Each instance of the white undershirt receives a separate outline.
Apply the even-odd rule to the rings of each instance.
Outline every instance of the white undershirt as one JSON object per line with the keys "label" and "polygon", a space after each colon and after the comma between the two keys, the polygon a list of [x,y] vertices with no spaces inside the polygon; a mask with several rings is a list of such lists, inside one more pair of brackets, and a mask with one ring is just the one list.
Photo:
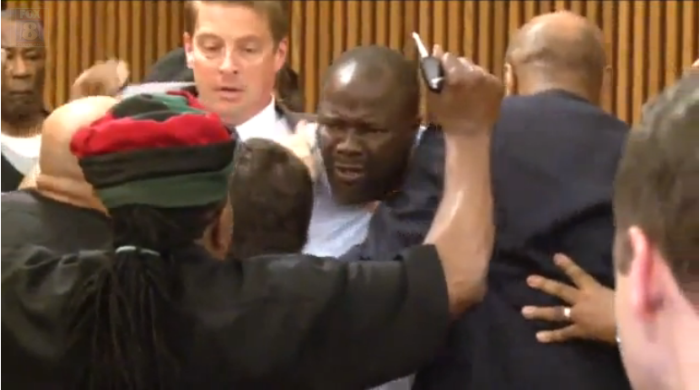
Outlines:
{"label": "white undershirt", "polygon": [[28,174],[37,162],[40,150],[41,142],[41,134],[30,137],[13,137],[0,133],[0,141],[2,154],[15,168],[19,172],[25,175]]}

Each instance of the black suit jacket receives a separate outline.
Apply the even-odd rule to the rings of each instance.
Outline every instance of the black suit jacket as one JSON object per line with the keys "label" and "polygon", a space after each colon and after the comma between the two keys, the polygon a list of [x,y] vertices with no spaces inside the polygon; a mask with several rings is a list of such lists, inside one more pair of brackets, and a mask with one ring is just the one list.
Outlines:
{"label": "black suit jacket", "polygon": [[497,229],[495,248],[489,272],[489,289],[483,302],[454,324],[446,348],[433,364],[418,374],[414,389],[535,390],[539,389],[598,390],[616,390],[629,388],[616,348],[593,342],[572,342],[554,345],[539,344],[535,338],[535,332],[558,325],[527,321],[519,313],[523,305],[561,305],[555,298],[528,288],[525,283],[526,276],[535,273],[563,281],[567,281],[552,263],[552,255],[560,252],[572,256],[578,264],[607,286],[613,286],[612,256],[613,222],[611,201],[613,179],[628,129],[626,124],[577,96],[561,91],[549,91],[538,95],[505,98],[494,134],[492,150],[492,170]]}
{"label": "black suit jacket", "polygon": [[1,155],[1,167],[2,171],[1,180],[1,192],[7,192],[16,190],[21,183],[24,177],[24,175],[20,172],[9,162],[4,155]]}

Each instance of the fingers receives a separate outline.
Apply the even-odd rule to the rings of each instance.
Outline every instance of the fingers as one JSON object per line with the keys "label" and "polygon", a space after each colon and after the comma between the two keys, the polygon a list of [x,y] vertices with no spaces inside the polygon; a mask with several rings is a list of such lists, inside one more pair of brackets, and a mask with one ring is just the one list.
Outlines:
{"label": "fingers", "polygon": [[295,129],[295,134],[299,134],[309,146],[311,148],[315,147],[316,143],[316,139],[317,123],[309,122],[305,120],[300,120]]}
{"label": "fingers", "polygon": [[559,329],[555,330],[541,331],[536,333],[536,337],[539,342],[544,343],[555,343],[569,341],[573,339],[578,339],[583,338],[583,334],[581,333],[580,329],[577,325],[573,324],[566,327]]}
{"label": "fingers", "polygon": [[529,286],[545,293],[559,298],[572,305],[576,303],[576,299],[578,292],[576,288],[563,283],[535,275],[528,277],[526,281]]}
{"label": "fingers", "polygon": [[599,284],[594,278],[575,263],[574,263],[572,259],[563,254],[556,254],[554,258],[555,265],[563,271],[571,280],[574,284],[580,287],[592,284]]}
{"label": "fingers", "polygon": [[312,180],[316,180],[319,169],[316,163],[316,130],[317,124],[303,120],[296,125],[294,134],[278,142],[285,147],[295,155],[305,164],[309,171]]}
{"label": "fingers", "polygon": [[120,86],[126,83],[130,73],[126,62],[121,60],[117,60],[119,61],[116,61],[116,74],[119,81]]}
{"label": "fingers", "polygon": [[549,307],[524,306],[521,311],[522,315],[526,318],[532,320],[539,320],[551,322],[568,322],[571,320],[566,317],[564,313],[565,307],[561,306]]}
{"label": "fingers", "polygon": [[468,77],[469,73],[473,70],[472,66],[468,64],[465,67],[465,63],[457,56],[451,53],[445,53],[442,57],[442,64],[444,71],[447,85],[456,85],[465,81]]}
{"label": "fingers", "polygon": [[441,60],[445,53],[441,46],[437,44],[436,43],[433,47],[432,56]]}

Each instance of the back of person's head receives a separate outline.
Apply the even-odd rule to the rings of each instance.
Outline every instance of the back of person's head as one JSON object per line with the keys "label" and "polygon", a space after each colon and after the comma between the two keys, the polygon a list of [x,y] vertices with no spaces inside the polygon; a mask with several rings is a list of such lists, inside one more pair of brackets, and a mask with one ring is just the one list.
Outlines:
{"label": "back of person's head", "polygon": [[527,23],[511,38],[506,55],[505,80],[509,94],[530,94],[549,89],[563,89],[579,95],[595,103],[599,101],[607,65],[602,31],[593,23],[582,16],[568,11],[559,11],[538,16]]}
{"label": "back of person's head", "polygon": [[688,344],[698,331],[698,127],[698,72],[689,72],[678,83],[668,88],[647,108],[640,125],[630,134],[616,178],[614,202],[616,222],[615,267],[617,272],[616,293],[616,311],[623,354],[628,374],[635,388],[663,389],[684,387],[676,382],[675,387],[667,381],[676,381],[684,372],[673,364],[689,360],[681,354],[693,352],[692,376],[697,379],[697,340],[692,346]]}
{"label": "back of person's head", "polygon": [[194,82],[194,76],[192,70],[187,67],[185,49],[180,47],[173,50],[160,57],[157,62],[153,64],[148,73],[144,78],[143,82],[148,83],[188,82]]}
{"label": "back of person's head", "polygon": [[120,101],[107,115],[76,133],[71,142],[71,149],[78,159],[86,178],[108,210],[114,229],[114,249],[95,253],[105,265],[71,297],[69,312],[70,353],[90,352],[88,366],[77,373],[75,388],[108,389],[131,389],[178,388],[178,359],[187,352],[172,350],[175,340],[182,337],[181,327],[187,324],[176,304],[182,287],[174,271],[184,257],[202,255],[206,248],[212,257],[224,258],[231,238],[231,214],[228,205],[228,184],[235,145],[228,130],[216,116],[205,112],[190,95],[172,93],[168,95],[139,95]]}
{"label": "back of person's head", "polygon": [[289,64],[285,64],[277,73],[276,86],[275,85],[277,99],[280,104],[287,109],[294,112],[304,112],[304,98],[298,74]]}
{"label": "back of person's head", "polygon": [[287,149],[275,142],[264,139],[250,139],[240,145],[235,156],[235,168],[230,183],[230,198],[234,214],[233,235],[230,256],[236,259],[244,259],[260,255],[291,253],[297,253],[301,251],[306,242],[313,204],[313,186],[309,172],[304,163]]}

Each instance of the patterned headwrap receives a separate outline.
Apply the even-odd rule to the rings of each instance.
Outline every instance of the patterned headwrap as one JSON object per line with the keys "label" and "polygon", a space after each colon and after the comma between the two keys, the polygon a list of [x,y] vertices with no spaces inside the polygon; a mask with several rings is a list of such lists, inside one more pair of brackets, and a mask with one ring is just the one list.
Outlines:
{"label": "patterned headwrap", "polygon": [[191,207],[222,201],[227,197],[229,175],[232,168],[233,156],[236,143],[229,131],[216,115],[205,111],[193,96],[180,91],[163,94],[150,94],[136,95],[123,100],[114,106],[106,115],[75,134],[70,145],[72,153],[76,155],[86,178],[108,209],[126,205],[146,205],[163,208]]}

